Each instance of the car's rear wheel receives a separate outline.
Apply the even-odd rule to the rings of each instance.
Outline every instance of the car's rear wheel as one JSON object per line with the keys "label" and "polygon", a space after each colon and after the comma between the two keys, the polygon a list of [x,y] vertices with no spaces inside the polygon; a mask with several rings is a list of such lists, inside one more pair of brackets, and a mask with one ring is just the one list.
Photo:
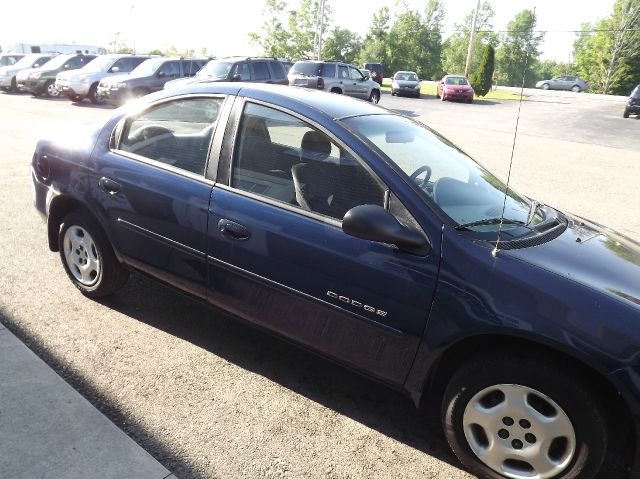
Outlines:
{"label": "car's rear wheel", "polygon": [[331,92],[329,93],[342,94],[342,91],[338,88],[333,88],[329,91]]}
{"label": "car's rear wheel", "polygon": [[71,212],[64,218],[59,232],[58,243],[61,259],[66,272],[73,283],[84,295],[93,298],[98,298],[111,294],[124,285],[128,277],[128,273],[117,260],[109,242],[96,220],[85,209],[79,209]]}
{"label": "car's rear wheel", "polygon": [[628,110],[625,109],[624,113],[623,114],[623,118],[629,118],[630,114]]}
{"label": "car's rear wheel", "polygon": [[49,98],[55,98],[59,97],[60,93],[58,89],[55,86],[54,80],[50,80],[45,84],[44,91]]}
{"label": "car's rear wheel", "polygon": [[581,91],[581,87],[580,89],[579,85],[574,85],[573,87],[572,85],[571,91],[576,93]]}
{"label": "car's rear wheel", "polygon": [[548,83],[544,83],[541,88],[544,90],[548,90],[550,89],[550,85]]}
{"label": "car's rear wheel", "polygon": [[17,82],[16,77],[13,77],[11,81],[11,85],[9,89],[10,92],[17,92],[18,88],[17,87]]}
{"label": "car's rear wheel", "polygon": [[369,101],[374,104],[378,104],[380,100],[380,94],[378,90],[372,90],[370,94]]}
{"label": "car's rear wheel", "polygon": [[603,462],[607,445],[607,428],[604,411],[594,391],[575,372],[537,358],[519,357],[514,354],[481,357],[461,367],[449,382],[443,403],[442,416],[446,437],[454,452],[470,472],[481,478],[494,479],[524,479],[534,477],[538,479],[594,479]]}

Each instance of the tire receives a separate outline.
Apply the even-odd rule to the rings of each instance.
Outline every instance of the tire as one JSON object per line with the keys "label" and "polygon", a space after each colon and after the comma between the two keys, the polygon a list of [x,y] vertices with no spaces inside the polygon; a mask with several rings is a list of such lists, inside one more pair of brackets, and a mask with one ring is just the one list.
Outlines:
{"label": "tire", "polygon": [[60,93],[55,86],[55,82],[52,80],[48,80],[50,81],[47,81],[44,87],[43,92],[47,97],[52,98],[56,98],[60,96]]}
{"label": "tire", "polygon": [[372,90],[369,97],[369,101],[374,104],[378,104],[380,100],[380,92],[377,90]]}
{"label": "tire", "polygon": [[18,90],[17,84],[16,77],[14,76],[11,81],[11,85],[8,90],[10,92],[17,92]]}
{"label": "tire", "polygon": [[543,479],[593,479],[601,468],[607,449],[607,427],[604,410],[595,393],[576,371],[561,368],[556,364],[538,357],[519,356],[514,353],[480,357],[460,367],[448,384],[442,406],[442,420],[446,437],[455,454],[471,473],[481,478],[492,479],[539,477]]}
{"label": "tire", "polygon": [[336,88],[332,88],[330,91],[330,93],[338,94],[342,94],[342,91],[340,89]]}
{"label": "tire", "polygon": [[139,98],[144,96],[150,93],[150,92],[148,89],[144,88],[137,88],[133,90],[132,95],[133,98]]}
{"label": "tire", "polygon": [[61,260],[65,270],[72,282],[85,296],[94,299],[106,296],[115,292],[125,284],[128,278],[128,273],[119,263],[107,238],[97,221],[85,209],[79,209],[71,212],[64,218],[59,232],[58,243]]}
{"label": "tire", "polygon": [[630,114],[628,110],[625,109],[624,113],[623,114],[623,118],[629,118]]}
{"label": "tire", "polygon": [[577,93],[581,91],[581,87],[580,89],[579,85],[575,85],[571,87],[571,91],[575,93]]}
{"label": "tire", "polygon": [[545,84],[542,84],[541,88],[544,90],[548,90],[550,89],[550,85],[547,83],[543,83]]}
{"label": "tire", "polygon": [[468,100],[467,99],[467,103],[472,104],[473,102],[473,98],[472,98]]}
{"label": "tire", "polygon": [[97,96],[97,91],[98,83],[94,83],[90,88],[87,96],[92,104],[101,104],[105,102]]}

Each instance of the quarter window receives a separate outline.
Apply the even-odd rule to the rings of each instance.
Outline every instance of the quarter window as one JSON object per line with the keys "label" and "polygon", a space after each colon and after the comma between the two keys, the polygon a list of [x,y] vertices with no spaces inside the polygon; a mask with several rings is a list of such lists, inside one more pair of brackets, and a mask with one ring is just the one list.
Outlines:
{"label": "quarter window", "polygon": [[171,77],[180,77],[180,66],[178,62],[171,61],[173,62],[167,62],[160,67],[158,71],[158,76]]}
{"label": "quarter window", "polygon": [[175,100],[161,104],[127,120],[124,127],[119,147],[121,151],[129,152],[141,156],[197,174],[204,174],[209,147],[223,100],[219,98],[195,98]]}
{"label": "quarter window", "polygon": [[384,205],[384,189],[372,176],[359,161],[325,134],[294,116],[263,106],[249,103],[245,108],[241,122],[235,148],[231,182],[232,187],[276,200],[296,207],[341,221],[348,210],[362,204]]}

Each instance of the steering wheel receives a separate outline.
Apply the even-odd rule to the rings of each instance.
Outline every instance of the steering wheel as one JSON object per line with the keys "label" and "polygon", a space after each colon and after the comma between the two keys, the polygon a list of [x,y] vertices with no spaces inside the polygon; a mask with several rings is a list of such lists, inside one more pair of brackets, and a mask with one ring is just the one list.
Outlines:
{"label": "steering wheel", "polygon": [[165,127],[157,125],[147,125],[142,127],[141,127],[132,133],[129,138],[132,142],[145,141],[158,136],[167,135],[173,136],[173,132],[169,129]]}
{"label": "steering wheel", "polygon": [[[420,188],[425,188],[431,176],[432,172],[431,167],[427,165],[423,165],[416,170],[410,175],[410,179],[416,183]],[[426,172],[424,179],[420,180],[418,178],[423,172]]]}

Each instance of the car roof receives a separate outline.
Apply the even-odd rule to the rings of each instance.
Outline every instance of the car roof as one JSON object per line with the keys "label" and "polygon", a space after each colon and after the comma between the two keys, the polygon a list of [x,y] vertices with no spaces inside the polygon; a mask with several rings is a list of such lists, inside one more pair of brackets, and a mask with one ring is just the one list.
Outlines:
{"label": "car roof", "polygon": [[165,90],[153,96],[157,99],[188,94],[224,94],[244,96],[293,108],[297,110],[311,109],[333,119],[343,118],[349,116],[357,116],[389,113],[388,111],[371,103],[341,95],[305,88],[295,88],[285,85],[277,85],[257,83],[227,82],[200,82],[196,84],[190,84],[180,88]]}

